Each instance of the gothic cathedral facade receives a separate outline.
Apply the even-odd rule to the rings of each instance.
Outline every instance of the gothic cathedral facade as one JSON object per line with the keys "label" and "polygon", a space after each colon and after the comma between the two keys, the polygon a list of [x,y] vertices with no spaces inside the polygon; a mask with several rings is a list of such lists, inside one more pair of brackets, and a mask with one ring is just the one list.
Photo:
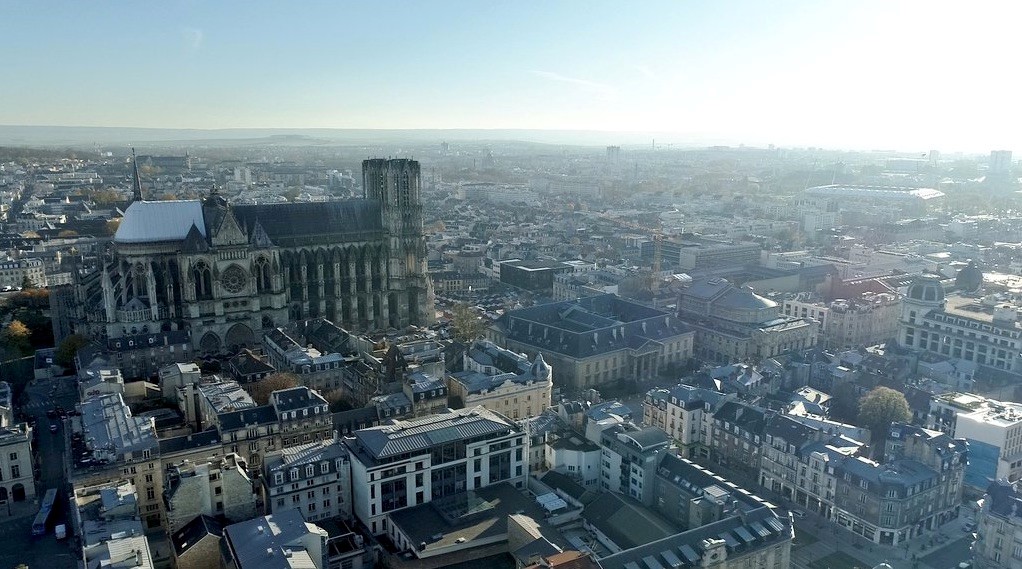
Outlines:
{"label": "gothic cathedral facade", "polygon": [[195,355],[231,354],[261,341],[262,332],[291,320],[324,317],[346,328],[362,331],[430,325],[435,317],[433,291],[427,272],[427,255],[423,227],[419,163],[408,159],[370,159],[363,162],[364,198],[333,202],[231,205],[214,190],[205,200],[143,201],[136,173],[136,199],[127,209],[111,244],[94,275],[81,277],[75,291],[78,308],[75,330],[110,344],[163,344],[161,334],[186,339]]}

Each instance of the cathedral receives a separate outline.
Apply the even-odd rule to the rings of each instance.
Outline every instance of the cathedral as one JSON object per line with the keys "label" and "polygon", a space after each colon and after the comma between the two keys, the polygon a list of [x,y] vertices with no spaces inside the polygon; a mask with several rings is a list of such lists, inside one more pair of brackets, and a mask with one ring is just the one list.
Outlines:
{"label": "cathedral", "polygon": [[136,166],[133,202],[129,205],[95,276],[80,281],[75,292],[79,306],[76,330],[111,344],[158,344],[161,333],[185,339],[194,355],[229,354],[261,342],[262,332],[290,321],[321,316],[349,329],[362,331],[428,325],[434,320],[434,299],[427,264],[420,195],[420,167],[417,161],[402,159],[370,159],[363,162],[364,198],[333,202],[231,205],[214,189],[205,200],[144,201]]}

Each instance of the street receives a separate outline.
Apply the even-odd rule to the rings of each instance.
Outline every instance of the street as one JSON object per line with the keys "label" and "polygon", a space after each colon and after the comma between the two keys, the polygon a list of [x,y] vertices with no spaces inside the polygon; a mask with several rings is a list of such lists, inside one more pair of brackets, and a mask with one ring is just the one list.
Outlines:
{"label": "street", "polygon": [[76,567],[69,545],[70,540],[57,541],[52,531],[40,538],[31,538],[31,525],[38,510],[41,497],[48,488],[59,488],[59,498],[50,522],[63,524],[66,507],[64,461],[64,426],[56,433],[50,433],[49,425],[60,420],[46,418],[46,411],[59,404],[70,411],[77,400],[73,380],[68,377],[48,380],[31,381],[26,388],[21,408],[22,412],[35,418],[36,422],[33,450],[40,472],[36,484],[37,498],[25,502],[11,505],[10,513],[5,509],[0,512],[0,540],[8,546],[0,549],[0,569],[8,569],[24,563],[31,567],[43,566],[56,569]]}

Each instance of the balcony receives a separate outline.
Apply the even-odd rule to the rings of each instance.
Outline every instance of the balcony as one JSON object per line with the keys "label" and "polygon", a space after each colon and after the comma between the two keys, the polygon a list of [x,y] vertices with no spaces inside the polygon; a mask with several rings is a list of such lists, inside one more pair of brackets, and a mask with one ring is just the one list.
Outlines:
{"label": "balcony", "polygon": [[[117,322],[150,322],[154,321],[151,309],[128,310],[118,309],[116,313]],[[157,311],[158,317],[156,320],[164,320],[169,319],[169,312],[166,306],[159,306]]]}

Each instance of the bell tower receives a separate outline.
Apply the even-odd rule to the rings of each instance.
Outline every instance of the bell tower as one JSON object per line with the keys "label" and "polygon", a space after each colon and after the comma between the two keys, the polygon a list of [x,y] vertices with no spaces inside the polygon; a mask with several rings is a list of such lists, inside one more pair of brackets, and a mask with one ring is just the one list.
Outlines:
{"label": "bell tower", "polygon": [[418,161],[407,159],[368,159],[363,162],[363,185],[365,198],[379,202],[383,227],[388,234],[388,277],[391,285],[389,301],[390,326],[401,327],[411,324],[421,326],[431,324],[435,317],[434,295],[431,281],[427,273],[427,256],[423,225],[421,198],[421,171]]}

